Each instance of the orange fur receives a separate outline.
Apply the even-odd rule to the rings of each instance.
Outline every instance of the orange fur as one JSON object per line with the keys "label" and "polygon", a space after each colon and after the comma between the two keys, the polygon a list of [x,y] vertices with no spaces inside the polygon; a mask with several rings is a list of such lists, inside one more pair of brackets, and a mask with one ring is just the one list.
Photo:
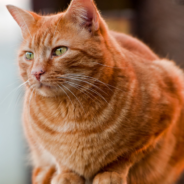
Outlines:
{"label": "orange fur", "polygon": [[[183,72],[171,61],[159,58],[146,46],[136,39],[126,35],[110,31],[91,0],[73,0],[67,11],[49,16],[41,16],[31,12],[27,12],[12,6],[7,6],[10,12],[21,27],[24,39],[18,57],[20,70],[20,74],[25,82],[29,80],[26,84],[26,92],[23,111],[23,117],[25,134],[30,146],[34,168],[33,177],[33,184],[63,184],[67,183],[76,184],[90,183],[97,184],[173,184],[178,178],[184,167],[184,115],[183,111],[184,95],[184,87]],[[56,57],[52,56],[53,49],[59,46],[65,46],[69,49],[62,55]],[[32,69],[39,71],[40,67],[44,72],[39,82],[31,73]],[[25,51],[34,52],[34,59],[30,61],[25,59]]]}

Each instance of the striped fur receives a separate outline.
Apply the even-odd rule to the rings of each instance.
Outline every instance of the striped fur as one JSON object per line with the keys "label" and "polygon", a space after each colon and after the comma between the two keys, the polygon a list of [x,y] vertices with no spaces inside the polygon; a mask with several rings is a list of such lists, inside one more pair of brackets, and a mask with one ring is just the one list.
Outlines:
{"label": "striped fur", "polygon": [[[110,31],[91,0],[73,0],[68,10],[62,13],[46,16],[41,16],[28,11],[23,21],[29,21],[30,17],[34,17],[34,24],[28,23],[30,34],[22,28],[24,39],[20,49],[18,57],[20,73],[24,81],[28,81],[26,89],[23,112],[23,118],[25,134],[30,147],[34,169],[33,174],[33,184],[82,184],[86,183],[101,184],[173,184],[178,178],[184,167],[184,121],[183,117],[184,87],[183,72],[171,61],[159,58],[146,46],[136,39],[123,34]],[[59,46],[68,46],[67,52],[59,57],[51,57],[53,49]],[[31,73],[32,69],[42,67],[45,71],[39,82]],[[30,51],[34,53],[34,60],[28,62],[25,58],[25,51]],[[8,9],[18,23],[22,20],[14,13],[15,7],[9,5]],[[26,11],[21,14],[21,10],[19,9],[20,16],[24,16]]]}

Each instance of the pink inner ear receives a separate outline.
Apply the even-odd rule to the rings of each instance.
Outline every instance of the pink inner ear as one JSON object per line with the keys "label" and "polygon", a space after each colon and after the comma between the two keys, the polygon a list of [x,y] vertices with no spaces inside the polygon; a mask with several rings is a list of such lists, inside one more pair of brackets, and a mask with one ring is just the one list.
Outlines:
{"label": "pink inner ear", "polygon": [[93,24],[94,15],[93,11],[90,10],[92,9],[87,9],[87,15],[86,15],[84,23],[81,25],[84,26],[89,29],[90,33],[91,32],[92,22]]}
{"label": "pink inner ear", "polygon": [[87,16],[86,27],[90,28],[91,27],[93,26],[95,30],[98,30],[99,26],[98,20],[97,17],[98,15],[94,6],[90,7],[88,7]]}
{"label": "pink inner ear", "polygon": [[75,12],[74,14],[80,18],[83,21],[80,24],[80,25],[85,27],[91,32],[93,26],[93,29],[97,30],[99,26],[98,19],[97,20],[98,14],[95,5],[92,0],[73,0],[70,6],[69,7],[68,12],[69,10],[70,14],[73,14],[73,12]]}
{"label": "pink inner ear", "polygon": [[93,4],[88,2],[89,3],[86,3],[85,7],[87,12],[87,16],[88,20],[92,20],[94,17],[94,15],[95,11],[93,10],[95,10]]}

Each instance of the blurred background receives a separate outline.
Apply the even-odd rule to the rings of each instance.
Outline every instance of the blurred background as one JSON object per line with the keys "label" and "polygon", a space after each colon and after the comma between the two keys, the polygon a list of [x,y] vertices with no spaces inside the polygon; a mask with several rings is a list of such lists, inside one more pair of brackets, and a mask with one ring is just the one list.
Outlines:
{"label": "blurred background", "polygon": [[[27,10],[32,10],[38,13],[47,14],[65,10],[69,4],[71,0],[0,0],[0,184],[31,184],[31,169],[28,163],[28,148],[24,136],[21,124],[21,112],[24,90],[23,86],[17,87],[22,84],[18,74],[18,68],[16,58],[16,54],[22,38],[20,29],[8,12],[5,7],[6,4],[11,4]],[[148,45],[161,57],[165,57],[174,60],[180,67],[184,68],[184,0],[95,0],[97,6],[111,29],[117,31],[132,35],[140,39]],[[184,179],[181,178],[178,184],[184,184]]]}

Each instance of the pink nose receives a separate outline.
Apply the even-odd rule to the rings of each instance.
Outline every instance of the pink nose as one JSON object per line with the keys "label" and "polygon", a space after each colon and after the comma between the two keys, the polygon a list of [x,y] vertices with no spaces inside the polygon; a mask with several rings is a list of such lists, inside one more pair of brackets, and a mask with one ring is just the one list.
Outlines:
{"label": "pink nose", "polygon": [[42,70],[39,71],[32,71],[31,74],[35,76],[38,81],[40,81],[41,75],[42,75],[46,72]]}

